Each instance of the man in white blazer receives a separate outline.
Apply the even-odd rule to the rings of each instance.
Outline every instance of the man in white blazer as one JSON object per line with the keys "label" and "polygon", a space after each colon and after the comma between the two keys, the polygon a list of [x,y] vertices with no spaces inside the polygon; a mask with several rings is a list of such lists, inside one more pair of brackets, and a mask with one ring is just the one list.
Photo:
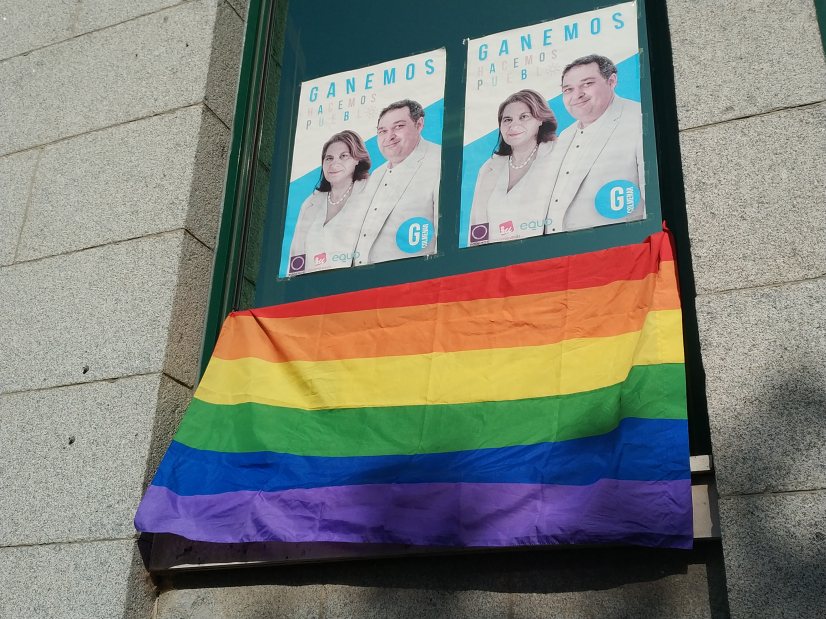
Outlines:
{"label": "man in white blazer", "polygon": [[578,59],[564,68],[562,76],[562,93],[564,105],[576,122],[561,133],[554,148],[559,170],[550,200],[545,230],[546,234],[642,219],[645,215],[641,110],[639,104],[616,95],[617,69],[613,62],[604,56],[590,55]]}
{"label": "man in white blazer", "polygon": [[424,122],[424,112],[420,104],[411,100],[403,100],[391,104],[380,113],[377,126],[377,138],[379,149],[388,162],[372,172],[365,191],[365,199],[370,202],[359,236],[354,256],[355,266],[435,253],[436,247],[436,226],[438,215],[438,198],[441,158],[441,147],[421,138]]}

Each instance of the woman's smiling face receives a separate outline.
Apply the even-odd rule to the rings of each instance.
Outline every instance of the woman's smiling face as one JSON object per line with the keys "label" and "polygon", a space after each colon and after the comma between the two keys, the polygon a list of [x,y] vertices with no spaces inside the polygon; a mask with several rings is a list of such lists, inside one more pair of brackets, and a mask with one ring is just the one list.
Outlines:
{"label": "woman's smiling face", "polygon": [[343,180],[349,183],[352,180],[354,171],[358,164],[358,160],[352,156],[346,144],[342,142],[334,142],[328,146],[322,160],[322,168],[325,179],[332,185],[338,184]]}
{"label": "woman's smiling face", "polygon": [[528,105],[517,100],[505,106],[500,124],[500,130],[504,142],[513,148],[528,144],[532,146],[536,144],[538,131],[542,123],[532,115]]}

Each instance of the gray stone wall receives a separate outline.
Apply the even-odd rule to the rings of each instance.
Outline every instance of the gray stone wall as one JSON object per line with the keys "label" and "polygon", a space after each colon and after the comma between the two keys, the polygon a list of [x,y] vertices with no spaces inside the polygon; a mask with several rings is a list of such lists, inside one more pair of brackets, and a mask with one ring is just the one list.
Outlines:
{"label": "gray stone wall", "polygon": [[132,519],[142,491],[176,427],[195,380],[223,188],[244,26],[244,2],[209,0],[49,0],[27,2],[0,0],[0,335],[0,617],[125,618],[152,616],[157,596],[138,553]]}
{"label": "gray stone wall", "polygon": [[826,279],[826,65],[813,0],[744,0],[735,4],[713,0],[669,0],[684,178],[697,299],[697,308],[720,504],[722,538],[731,615],[735,617],[826,617]]}

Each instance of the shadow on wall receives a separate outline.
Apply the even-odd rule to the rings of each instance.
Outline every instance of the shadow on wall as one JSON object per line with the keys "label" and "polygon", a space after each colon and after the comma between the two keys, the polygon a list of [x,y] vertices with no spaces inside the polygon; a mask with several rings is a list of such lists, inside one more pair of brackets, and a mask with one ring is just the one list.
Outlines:
{"label": "shadow on wall", "polygon": [[812,369],[813,359],[787,342],[779,341],[775,344],[779,366],[773,375],[755,375],[753,388],[738,406],[736,419],[728,419],[725,427],[715,428],[715,442],[723,471],[732,476],[725,484],[732,489],[720,500],[721,520],[727,568],[731,578],[729,593],[732,607],[744,616],[819,618],[826,616],[826,493],[823,489],[826,454],[826,392],[821,368]]}
{"label": "shadow on wall", "polygon": [[[279,609],[271,613],[258,606],[258,611],[231,615],[239,619],[296,615],[308,606],[317,608],[319,616],[434,617],[524,616],[595,617],[728,617],[725,580],[719,543],[700,543],[692,552],[635,548],[581,548],[525,549],[446,556],[415,557],[239,569],[208,572],[169,574],[158,580],[171,606],[187,598],[187,605],[232,605],[231,600],[255,596],[263,605],[278,599]],[[168,614],[176,617],[193,615]]]}
{"label": "shadow on wall", "polygon": [[732,606],[742,616],[781,617],[794,617],[798,619],[818,619],[826,616],[826,569],[826,503],[821,492],[809,492],[755,495],[728,498],[721,501],[721,508],[726,519],[735,524],[724,532],[728,570],[733,576],[729,594]]}
{"label": "shadow on wall", "polygon": [[[823,464],[826,460],[826,393],[823,370],[811,368],[818,353],[814,344],[806,350],[796,350],[796,343],[777,340],[773,345],[777,368],[772,375],[764,374],[759,368],[743,366],[737,402],[727,393],[715,397],[719,405],[730,407],[730,413],[717,419],[713,425],[715,449],[719,466],[718,483],[723,496],[769,492],[822,489],[826,480]],[[742,354],[743,337],[726,355]],[[798,342],[810,335],[816,337],[816,333],[804,333],[809,328],[801,326],[801,332],[794,337]],[[730,385],[719,385],[723,389],[730,389]],[[781,308],[778,315],[785,313]]]}

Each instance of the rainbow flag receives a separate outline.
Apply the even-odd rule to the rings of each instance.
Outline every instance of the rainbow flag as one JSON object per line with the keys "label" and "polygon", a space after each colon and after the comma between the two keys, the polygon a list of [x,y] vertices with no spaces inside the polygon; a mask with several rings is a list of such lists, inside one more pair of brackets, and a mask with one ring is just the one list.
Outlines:
{"label": "rainbow flag", "polygon": [[135,516],[139,531],[176,533],[189,539],[216,542],[345,542],[453,546],[501,546],[543,544],[622,543],[685,548],[692,546],[692,516],[681,313],[670,237],[663,231],[638,244],[578,255],[232,313],[225,322],[211,360],[178,431]]}

